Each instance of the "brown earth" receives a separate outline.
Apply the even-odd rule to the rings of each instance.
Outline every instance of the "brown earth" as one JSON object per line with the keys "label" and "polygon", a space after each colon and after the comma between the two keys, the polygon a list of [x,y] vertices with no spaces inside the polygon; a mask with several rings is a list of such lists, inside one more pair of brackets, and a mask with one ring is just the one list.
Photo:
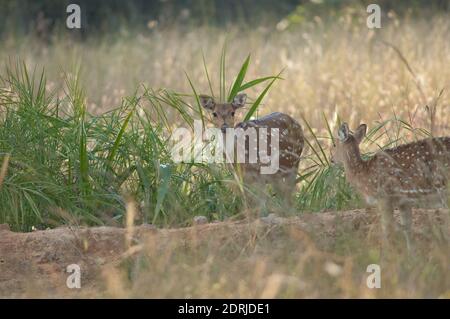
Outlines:
{"label": "brown earth", "polygon": [[[287,226],[300,230],[312,238],[316,246],[326,251],[332,242],[338,229],[344,229],[365,233],[368,237],[378,229],[378,218],[372,212],[362,209],[353,211],[304,214],[297,217],[285,218],[271,216],[250,222],[241,221],[227,222],[220,222],[175,229],[157,229],[150,225],[137,226],[130,230],[112,227],[64,227],[48,230],[20,233],[11,232],[6,225],[0,225],[0,297],[70,297],[87,296],[91,297],[102,296],[103,282],[103,270],[119,265],[123,260],[138,253],[145,238],[161,245],[170,242],[184,243],[193,241],[200,242],[210,240],[211,235],[225,243],[230,237],[237,238],[248,232],[249,228],[269,230]],[[434,224],[445,225],[444,229],[449,230],[448,221],[449,212],[445,210],[414,210],[413,234],[426,240],[428,232],[424,225]],[[84,290],[82,294],[76,289],[67,289],[66,280],[69,275],[66,271],[66,267],[71,264],[79,264],[83,273],[82,282]]]}

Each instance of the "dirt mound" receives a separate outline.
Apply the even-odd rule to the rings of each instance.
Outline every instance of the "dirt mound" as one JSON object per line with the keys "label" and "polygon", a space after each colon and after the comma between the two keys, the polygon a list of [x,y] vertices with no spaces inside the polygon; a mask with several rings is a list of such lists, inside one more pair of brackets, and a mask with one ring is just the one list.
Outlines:
{"label": "dirt mound", "polygon": [[[303,214],[297,217],[285,218],[271,216],[250,222],[241,221],[233,222],[221,222],[176,229],[157,229],[150,225],[142,225],[130,229],[107,227],[82,228],[66,227],[28,233],[13,233],[4,225],[0,225],[0,297],[11,296],[48,296],[71,297],[82,295],[78,290],[67,288],[66,281],[68,276],[67,265],[78,264],[82,270],[83,295],[96,296],[96,292],[103,289],[102,279],[104,270],[116,266],[129,256],[138,253],[145,237],[163,248],[167,243],[176,242],[181,244],[194,241],[201,242],[210,240],[211,236],[223,242],[249,232],[249,229],[269,230],[287,226],[295,228],[309,235],[318,247],[325,250],[332,244],[337,231],[358,231],[369,235],[378,233],[378,219],[375,214],[365,210],[355,210],[343,212],[330,212],[311,214]],[[444,210],[439,211],[415,210],[414,215],[413,231],[417,236],[427,237],[427,230],[423,226],[431,223],[442,225],[448,230],[448,211]]]}

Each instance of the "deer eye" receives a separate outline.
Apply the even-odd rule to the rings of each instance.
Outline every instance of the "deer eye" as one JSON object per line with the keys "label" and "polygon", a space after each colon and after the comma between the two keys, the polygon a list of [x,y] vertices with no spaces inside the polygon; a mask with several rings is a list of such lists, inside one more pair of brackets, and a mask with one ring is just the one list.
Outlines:
{"label": "deer eye", "polygon": [[231,116],[234,116],[235,114],[235,112],[233,112],[232,111]]}
{"label": "deer eye", "polygon": [[214,112],[213,115],[215,117],[217,117],[217,113]]}

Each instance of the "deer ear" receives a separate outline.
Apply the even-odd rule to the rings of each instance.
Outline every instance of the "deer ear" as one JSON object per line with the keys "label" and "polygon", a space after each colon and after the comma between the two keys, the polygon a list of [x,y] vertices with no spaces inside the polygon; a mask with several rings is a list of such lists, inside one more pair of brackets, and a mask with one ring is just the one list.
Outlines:
{"label": "deer ear", "polygon": [[356,130],[354,133],[354,136],[358,144],[359,144],[366,135],[367,129],[367,125],[365,124],[361,124]]}
{"label": "deer ear", "polygon": [[245,104],[247,96],[245,93],[240,93],[235,96],[233,100],[232,105],[235,109],[243,107]]}
{"label": "deer ear", "polygon": [[209,110],[213,110],[215,105],[214,99],[212,97],[204,95],[200,95],[199,98],[199,99],[201,106]]}
{"label": "deer ear", "polygon": [[349,128],[347,123],[343,123],[339,129],[338,132],[339,141],[344,142],[348,139],[349,135]]}

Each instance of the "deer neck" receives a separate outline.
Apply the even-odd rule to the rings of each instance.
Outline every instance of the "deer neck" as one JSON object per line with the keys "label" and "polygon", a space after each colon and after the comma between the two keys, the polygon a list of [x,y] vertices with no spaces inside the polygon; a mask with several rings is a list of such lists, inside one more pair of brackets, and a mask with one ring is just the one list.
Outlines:
{"label": "deer neck", "polygon": [[351,145],[351,146],[347,148],[344,152],[344,167],[347,174],[353,176],[358,174],[363,168],[365,164],[365,163],[362,159],[360,154],[359,147],[356,145]]}
{"label": "deer neck", "polygon": [[[222,132],[221,138],[222,136],[223,153],[225,157],[226,162],[227,161],[231,160],[233,165],[234,165],[234,160],[236,148],[234,141],[234,136],[231,136],[229,140],[227,137],[227,134]],[[228,143],[231,143],[231,149],[228,149]],[[228,153],[231,152],[232,152],[232,154]]]}

